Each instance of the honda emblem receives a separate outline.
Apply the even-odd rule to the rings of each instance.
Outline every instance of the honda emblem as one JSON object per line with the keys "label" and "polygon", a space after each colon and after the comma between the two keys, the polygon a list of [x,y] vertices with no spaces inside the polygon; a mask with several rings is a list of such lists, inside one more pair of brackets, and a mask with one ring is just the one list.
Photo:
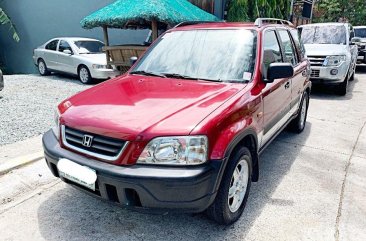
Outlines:
{"label": "honda emblem", "polygon": [[88,135],[84,135],[83,138],[83,140],[82,145],[86,147],[91,147],[93,139],[93,136]]}

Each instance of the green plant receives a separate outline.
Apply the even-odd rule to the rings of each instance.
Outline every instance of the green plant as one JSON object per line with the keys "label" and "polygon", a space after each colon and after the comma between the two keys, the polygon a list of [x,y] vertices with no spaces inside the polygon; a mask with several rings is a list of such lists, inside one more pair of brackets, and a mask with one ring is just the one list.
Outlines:
{"label": "green plant", "polygon": [[5,25],[8,24],[10,26],[8,30],[12,32],[12,36],[15,41],[18,42],[20,41],[20,38],[14,25],[8,16],[4,11],[4,10],[0,8],[0,23],[1,25]]}
{"label": "green plant", "polygon": [[236,1],[232,1],[229,5],[228,14],[228,21],[233,22],[241,22],[251,20],[249,19],[248,8],[248,0],[234,0]]}
{"label": "green plant", "polygon": [[354,25],[366,25],[366,15],[365,0],[320,0],[315,7],[314,18],[314,22],[338,22],[342,18],[347,20]]}
{"label": "green plant", "polygon": [[228,17],[228,21],[246,21],[250,20],[253,21],[259,17],[263,17],[276,18],[287,19],[289,16],[291,1],[287,0],[232,0],[229,5]]}

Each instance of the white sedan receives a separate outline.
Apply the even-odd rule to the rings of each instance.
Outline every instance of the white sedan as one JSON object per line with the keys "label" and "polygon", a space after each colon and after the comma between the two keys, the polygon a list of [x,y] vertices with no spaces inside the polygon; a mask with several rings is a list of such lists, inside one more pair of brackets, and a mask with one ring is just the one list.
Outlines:
{"label": "white sedan", "polygon": [[87,84],[91,83],[95,79],[106,79],[118,76],[120,73],[116,68],[107,64],[105,53],[102,52],[103,42],[94,39],[86,38],[54,38],[34,50],[33,59],[36,66],[38,66],[38,70],[41,75],[48,75],[52,72],[58,72],[77,75],[82,83]]}

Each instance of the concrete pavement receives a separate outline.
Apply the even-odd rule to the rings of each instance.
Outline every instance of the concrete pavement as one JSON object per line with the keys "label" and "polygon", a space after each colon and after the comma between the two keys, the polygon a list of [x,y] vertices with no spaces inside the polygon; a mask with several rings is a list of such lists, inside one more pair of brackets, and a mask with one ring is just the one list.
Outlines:
{"label": "concrete pavement", "polygon": [[[74,189],[52,177],[43,160],[0,177],[0,198],[8,201],[0,203],[0,240],[155,240],[323,240],[366,240],[366,70],[357,73],[356,78],[351,84],[349,93],[344,97],[340,97],[325,89],[315,89],[312,95],[307,126],[304,132],[298,135],[284,131],[260,157],[260,181],[253,184],[246,209],[241,219],[231,227],[220,226],[209,220],[202,214],[196,215],[179,214],[155,215],[133,212],[103,201],[98,200]],[[13,189],[22,191],[12,192]]]}

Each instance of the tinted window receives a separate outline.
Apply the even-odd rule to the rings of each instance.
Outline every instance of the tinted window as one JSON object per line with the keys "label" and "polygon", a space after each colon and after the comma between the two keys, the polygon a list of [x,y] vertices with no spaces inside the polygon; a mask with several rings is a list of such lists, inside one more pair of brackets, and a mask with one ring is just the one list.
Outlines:
{"label": "tinted window", "polygon": [[62,40],[61,39],[59,46],[59,52],[63,52],[65,50],[70,50],[72,53],[72,50],[70,46],[66,41]]}
{"label": "tinted window", "polygon": [[300,34],[298,30],[294,29],[290,30],[291,33],[296,46],[299,58],[300,59],[302,60],[305,56],[305,49],[303,44],[300,38]]}
{"label": "tinted window", "polygon": [[285,56],[284,57],[284,62],[291,63],[294,67],[297,63],[297,60],[293,44],[289,35],[288,31],[284,30],[280,30],[278,31],[280,36],[284,52]]}
{"label": "tinted window", "polygon": [[301,32],[301,37],[304,44],[346,44],[347,40],[346,27],[342,25],[321,25],[319,26],[303,26]]}
{"label": "tinted window", "polygon": [[268,31],[264,33],[263,46],[263,74],[266,78],[267,74],[268,68],[271,63],[282,62],[282,57],[280,48],[276,34],[274,31]]}
{"label": "tinted window", "polygon": [[175,31],[165,34],[153,48],[148,51],[133,71],[143,71],[157,73],[166,75],[177,74],[193,78],[220,81],[234,81],[241,82],[250,81],[252,77],[254,69],[256,52],[256,32],[248,30],[208,30]]}
{"label": "tinted window", "polygon": [[46,47],[46,49],[56,51],[58,42],[60,40],[54,40],[52,41],[46,45],[45,49]]}
{"label": "tinted window", "polygon": [[355,33],[355,36],[358,37],[362,38],[366,38],[366,28],[356,28],[354,29]]}
{"label": "tinted window", "polygon": [[104,45],[102,42],[98,41],[75,41],[74,43],[77,47],[79,49],[80,53],[98,53],[102,52],[102,49]]}

